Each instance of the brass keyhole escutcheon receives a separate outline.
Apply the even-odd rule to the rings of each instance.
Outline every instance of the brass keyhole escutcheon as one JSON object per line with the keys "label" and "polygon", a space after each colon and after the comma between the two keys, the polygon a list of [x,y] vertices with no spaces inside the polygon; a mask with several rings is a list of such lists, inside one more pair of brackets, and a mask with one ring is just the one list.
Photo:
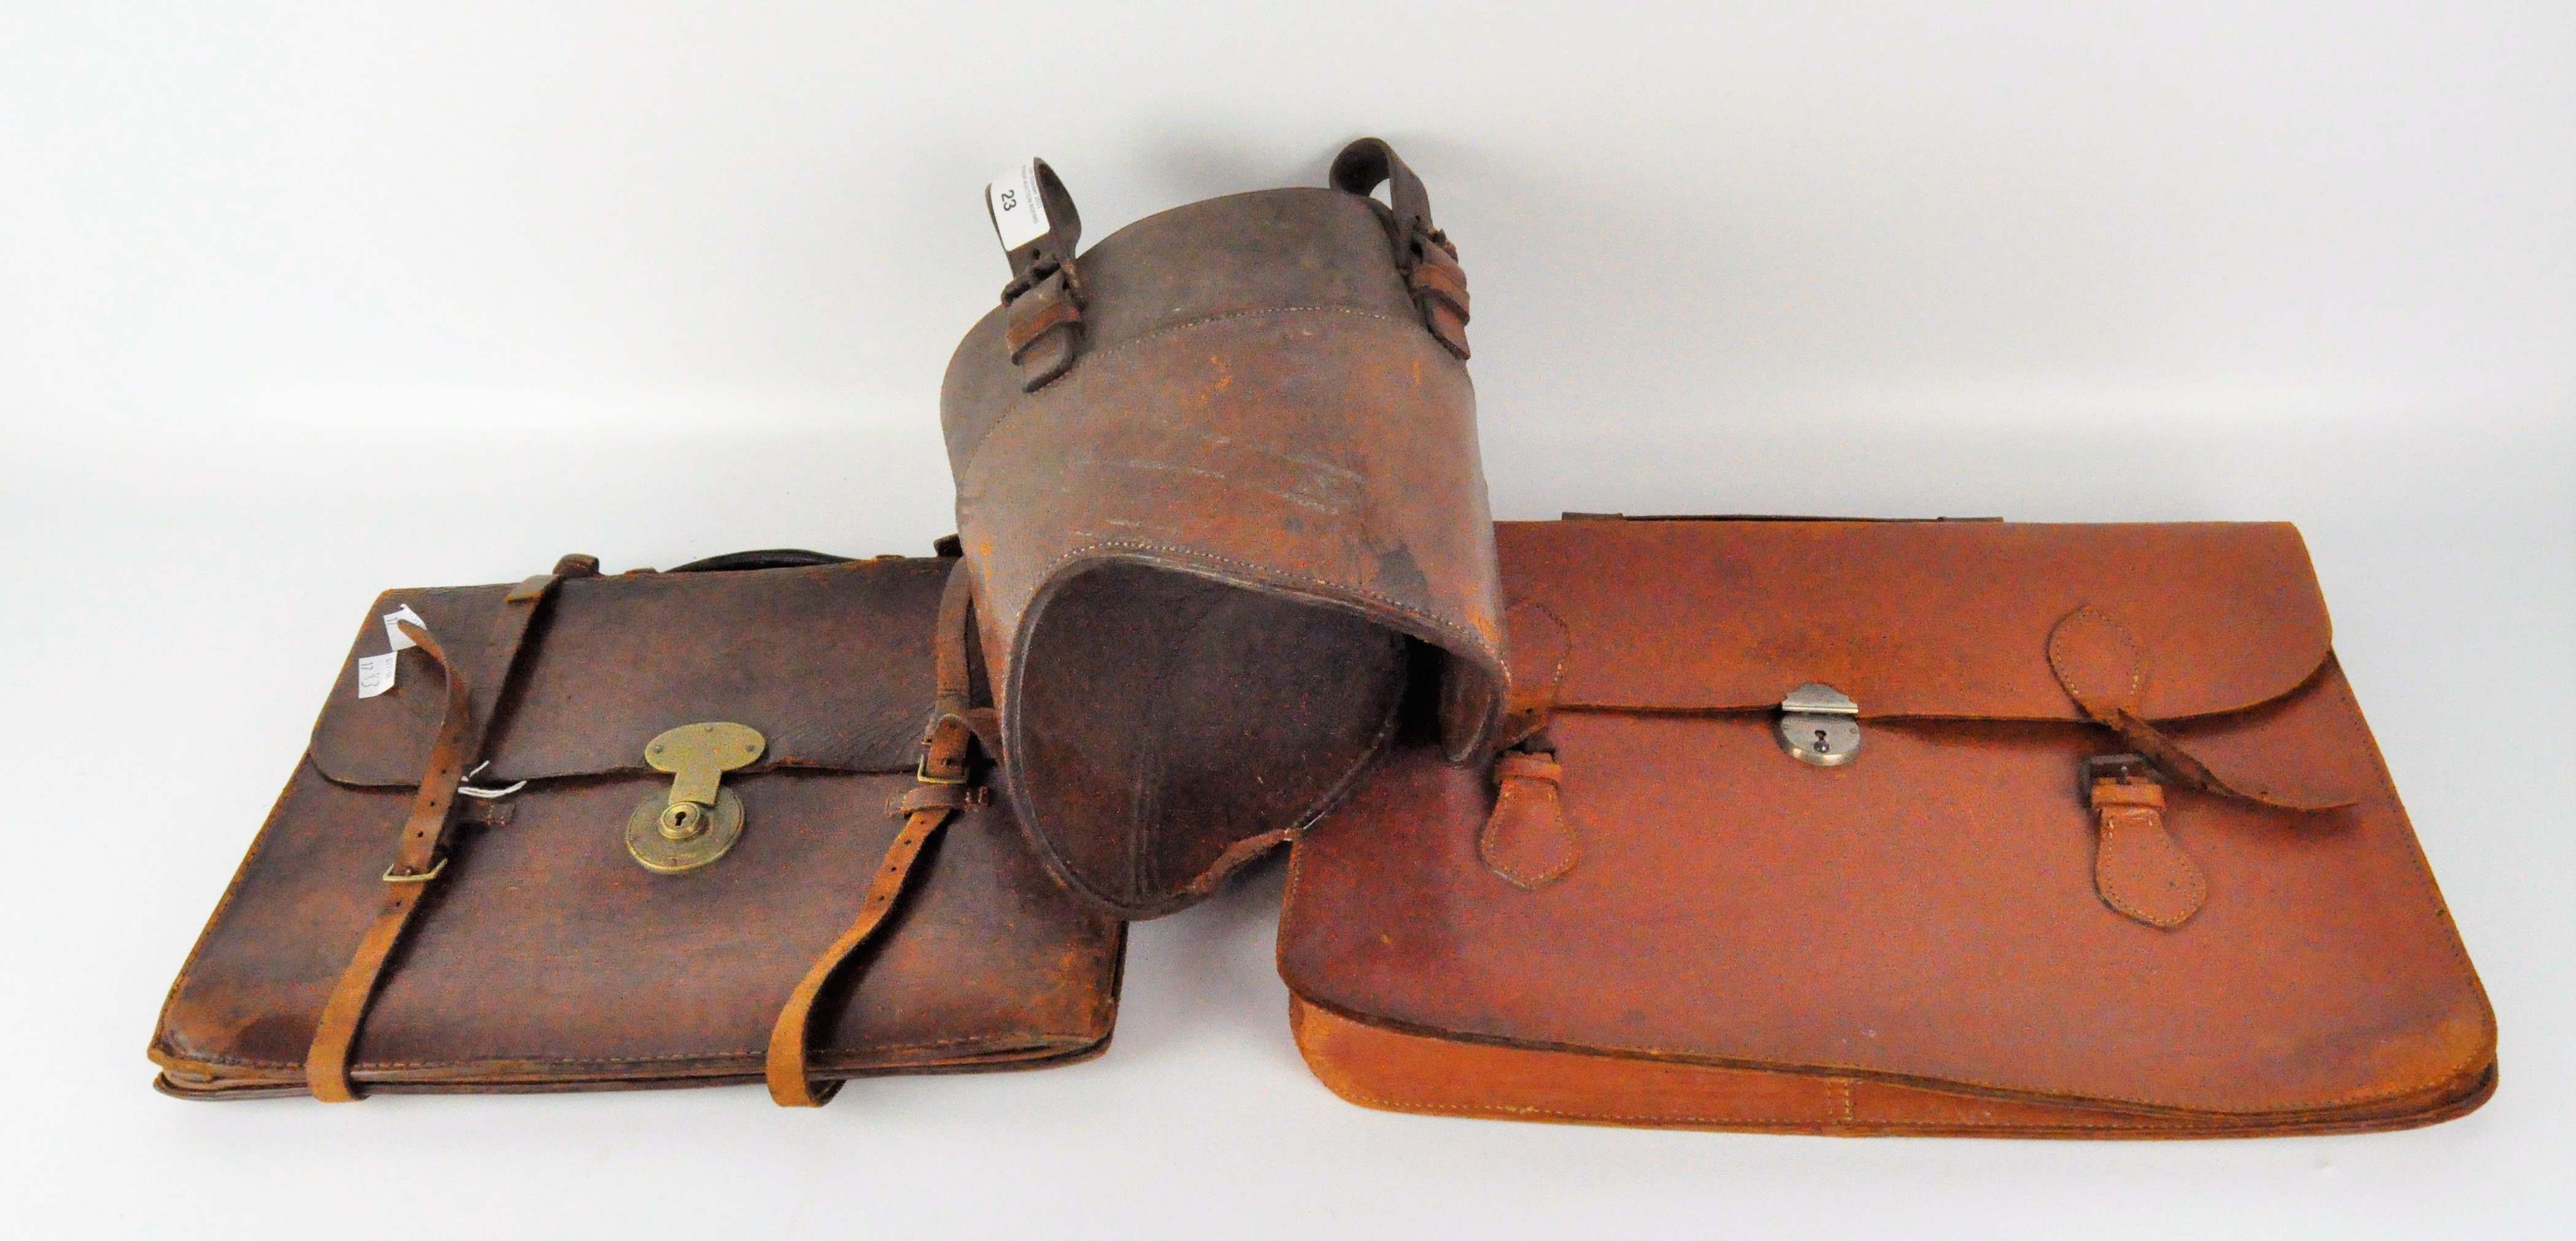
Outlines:
{"label": "brass keyhole escutcheon", "polygon": [[765,752],[766,740],[757,730],[735,723],[711,722],[686,725],[664,732],[648,743],[643,754],[648,765],[674,776],[670,790],[646,798],[630,816],[625,835],[630,853],[640,865],[658,873],[677,874],[708,865],[724,855],[741,836],[744,816],[740,795],[721,784],[723,774],[757,761]]}
{"label": "brass keyhole escutcheon", "polygon": [[1809,683],[1792,690],[1782,701],[1777,733],[1784,748],[1798,761],[1822,768],[1850,764],[1861,747],[1862,733],[1857,702],[1827,684]]}
{"label": "brass keyhole escutcheon", "polygon": [[659,831],[664,838],[674,841],[686,840],[701,834],[706,830],[706,815],[696,803],[682,803],[666,807],[660,816]]}

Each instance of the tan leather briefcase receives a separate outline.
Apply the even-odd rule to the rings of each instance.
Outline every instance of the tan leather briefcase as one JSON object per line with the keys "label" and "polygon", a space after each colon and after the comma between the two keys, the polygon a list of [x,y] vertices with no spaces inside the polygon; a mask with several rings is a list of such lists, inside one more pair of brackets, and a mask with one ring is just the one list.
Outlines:
{"label": "tan leather briefcase", "polygon": [[1301,1050],[1331,1089],[1371,1107],[1477,1116],[1795,1132],[2170,1137],[2396,1129],[2465,1114],[2496,1084],[2494,1018],[2332,649],[2327,613],[2298,533],[2282,524],[2088,526],[1732,520],[1571,520],[1498,526],[1514,681],[1505,753],[1489,768],[1451,766],[1425,741],[1396,747],[1295,848],[1278,953]]}
{"label": "tan leather briefcase", "polygon": [[952,556],[845,561],[804,553],[747,553],[673,570],[603,577],[585,556],[517,585],[389,592],[370,611],[294,775],[170,993],[151,1051],[164,1090],[184,1097],[631,1088],[764,1080],[780,1103],[815,1104],[851,1076],[1036,1066],[1084,1058],[1104,1048],[1115,1013],[1124,928],[1064,895],[986,788],[972,733],[991,729],[971,658],[971,600]]}
{"label": "tan leather briefcase", "polygon": [[1206,896],[1223,875],[1310,823],[1386,741],[1408,684],[1438,699],[1446,752],[1477,756],[1501,706],[1501,637],[1490,526],[1466,369],[1466,280],[1420,181],[1383,141],[1354,142],[1333,164],[1330,188],[1269,190],[1208,200],[1141,219],[1076,255],[1080,226],[1070,195],[1042,161],[994,184],[987,201],[1013,271],[1001,303],[963,339],[943,381],[942,414],[999,721],[1005,786],[1052,870],[1073,892],[1120,917],[1155,917]]}

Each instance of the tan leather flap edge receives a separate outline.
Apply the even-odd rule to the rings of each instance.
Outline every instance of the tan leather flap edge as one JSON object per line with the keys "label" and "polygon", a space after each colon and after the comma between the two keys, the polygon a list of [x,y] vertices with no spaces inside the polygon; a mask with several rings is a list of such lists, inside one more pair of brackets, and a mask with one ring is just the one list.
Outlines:
{"label": "tan leather flap edge", "polygon": [[[1773,708],[1797,685],[1823,682],[1856,700],[1865,718],[2083,720],[2047,659],[2051,629],[2083,606],[2113,617],[2134,636],[2145,660],[2144,716],[2161,721],[2236,711],[2280,697],[2310,679],[2330,653],[2331,627],[2302,539],[2289,523],[2053,524],[1802,521],[1602,521],[1497,523],[1504,587],[1518,644],[1525,620],[1551,616],[1565,646],[1557,709],[1716,711]],[[1515,677],[1545,674],[1532,667],[1515,651]]]}
{"label": "tan leather flap edge", "polygon": [[[801,568],[584,578],[563,581],[530,635],[476,783],[646,771],[642,749],[658,733],[683,724],[726,720],[758,729],[768,744],[759,766],[867,772],[910,771],[933,694],[932,631],[949,560],[887,559]],[[358,660],[390,649],[381,616],[408,604],[466,671],[477,712],[489,712],[502,674],[484,645],[506,585],[388,591],[368,611],[312,735],[311,757],[326,778],[347,785],[411,786],[419,781],[438,723],[445,692],[438,668],[418,649],[399,652],[396,688],[373,698],[358,698]]]}

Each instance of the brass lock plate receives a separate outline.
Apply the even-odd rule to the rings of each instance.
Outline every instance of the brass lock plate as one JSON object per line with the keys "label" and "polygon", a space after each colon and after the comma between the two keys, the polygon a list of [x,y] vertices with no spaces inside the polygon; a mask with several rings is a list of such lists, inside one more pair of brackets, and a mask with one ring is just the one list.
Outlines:
{"label": "brass lock plate", "polygon": [[645,761],[655,769],[674,775],[669,792],[648,797],[631,813],[625,832],[628,850],[638,863],[657,873],[678,874],[699,868],[718,860],[739,840],[745,822],[742,801],[733,790],[720,787],[723,774],[757,761],[765,751],[765,739],[757,730],[735,723],[711,722],[686,725],[662,733],[645,746]]}
{"label": "brass lock plate", "polygon": [[1831,687],[1816,682],[1794,688],[1782,701],[1778,737],[1791,756],[1804,763],[1828,768],[1850,763],[1860,750],[1862,736],[1857,702]]}
{"label": "brass lock plate", "polygon": [[[668,805],[660,795],[646,798],[630,816],[626,829],[626,845],[636,861],[647,869],[662,874],[677,874],[703,867],[721,858],[741,837],[744,817],[741,799],[732,789],[719,789],[715,806],[704,809],[686,802],[687,811]],[[686,821],[666,827],[666,813]]]}

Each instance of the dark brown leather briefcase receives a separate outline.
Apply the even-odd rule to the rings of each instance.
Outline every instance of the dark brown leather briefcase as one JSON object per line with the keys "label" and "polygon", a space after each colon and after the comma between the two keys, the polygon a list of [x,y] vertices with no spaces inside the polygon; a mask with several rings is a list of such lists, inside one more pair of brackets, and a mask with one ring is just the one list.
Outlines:
{"label": "dark brown leather briefcase", "polygon": [[1313,821],[1387,739],[1408,685],[1439,700],[1443,749],[1455,757],[1478,755],[1500,707],[1500,632],[1490,527],[1466,370],[1466,280],[1420,181],[1383,141],[1361,140],[1340,153],[1326,188],[1267,190],[1204,201],[1140,220],[1076,255],[1080,226],[1071,198],[1042,161],[994,183],[987,200],[1013,271],[1001,304],[965,337],[944,378],[942,412],[985,655],[998,704],[1004,785],[1054,874],[1094,905],[1128,918],[1165,914],[1207,894],[1222,875]]}
{"label": "dark brown leather briefcase", "polygon": [[1330,1088],[1368,1106],[1459,1115],[1796,1132],[2172,1137],[2394,1129],[2456,1117],[2484,1102],[2496,1083],[2494,1018],[2331,646],[2327,613],[2298,533],[2282,524],[2085,526],[1729,520],[1574,520],[1498,527],[1514,673],[1506,751],[1490,769],[1452,766],[1427,742],[1395,747],[1295,849],[1278,954],[1301,1050]]}
{"label": "dark brown leather briefcase", "polygon": [[764,1080],[780,1103],[814,1104],[852,1076],[1038,1066],[1083,1058],[1104,1048],[1115,1013],[1124,928],[1064,895],[987,789],[972,733],[991,728],[975,674],[966,578],[954,557],[847,561],[805,553],[745,553],[672,571],[602,577],[586,556],[518,585],[390,592],[370,610],[299,766],[170,993],[151,1051],[164,1090],[187,1098],[630,1088]]}

